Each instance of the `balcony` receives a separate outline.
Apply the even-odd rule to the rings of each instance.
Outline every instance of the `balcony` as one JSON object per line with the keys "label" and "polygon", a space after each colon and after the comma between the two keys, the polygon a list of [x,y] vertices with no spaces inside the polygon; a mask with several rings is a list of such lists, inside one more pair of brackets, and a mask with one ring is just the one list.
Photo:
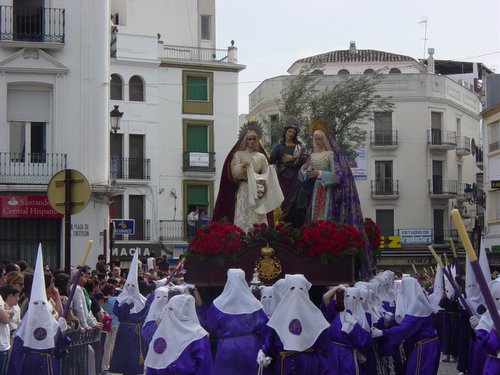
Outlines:
{"label": "balcony", "polygon": [[31,48],[58,49],[64,47],[65,37],[65,9],[56,8],[5,6],[0,6],[0,46],[20,48]]}
{"label": "balcony", "polygon": [[161,49],[159,58],[163,60],[177,60],[200,61],[210,62],[229,63],[228,55],[229,56],[228,50],[224,49],[220,49],[196,47],[187,46],[167,45],[163,45],[163,48]]}
{"label": "balcony", "polygon": [[459,182],[457,186],[457,201],[464,202],[468,200],[465,194],[465,189],[468,187],[470,187],[470,184]]}
{"label": "balcony", "polygon": [[443,131],[439,129],[427,129],[427,144],[430,150],[451,150],[457,148],[457,141],[456,132],[454,131],[445,130]]}
{"label": "balcony", "polygon": [[378,179],[376,180],[371,180],[371,195],[372,199],[385,199],[383,200],[397,199],[399,196],[399,185],[398,180],[392,179]]}
{"label": "balcony", "polygon": [[114,180],[150,180],[150,159],[140,158],[123,158],[115,155],[111,155],[110,163],[111,179]]}
{"label": "balcony", "polygon": [[459,136],[458,138],[457,136],[457,144],[456,151],[457,155],[461,155],[462,156],[466,155],[470,155],[471,151],[471,139],[468,137],[463,136]]}
{"label": "balcony", "polygon": [[483,170],[483,148],[481,144],[477,145],[475,144],[474,140],[473,140],[471,148],[472,150],[472,154],[474,155],[476,166],[481,170]]}
{"label": "balcony", "polygon": [[370,131],[370,146],[375,149],[385,149],[383,150],[392,149],[396,149],[398,146],[398,130],[389,130],[387,131]]}
{"label": "balcony", "polygon": [[135,219],[135,231],[134,235],[115,235],[115,240],[141,241],[151,241],[151,222],[149,219],[145,219],[141,220]]}
{"label": "balcony", "polygon": [[188,224],[187,220],[160,220],[160,241],[189,241],[194,235],[197,229],[203,225],[199,222],[192,226]]}
{"label": "balcony", "polygon": [[0,184],[17,184],[40,185],[44,185],[49,183],[52,176],[61,170],[66,169],[67,163],[67,154],[57,153],[20,153],[0,152]]}
{"label": "balcony", "polygon": [[193,152],[185,151],[183,154],[183,172],[196,172],[215,173],[215,152]]}
{"label": "balcony", "polygon": [[449,199],[456,198],[458,194],[458,180],[443,180],[438,176],[436,176],[432,179],[428,180],[428,188],[429,194],[431,198],[440,199]]}

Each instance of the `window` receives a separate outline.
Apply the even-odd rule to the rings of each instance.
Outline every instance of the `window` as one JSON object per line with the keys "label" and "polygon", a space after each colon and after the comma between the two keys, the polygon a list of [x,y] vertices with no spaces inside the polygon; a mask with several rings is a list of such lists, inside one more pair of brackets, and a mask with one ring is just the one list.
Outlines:
{"label": "window", "polygon": [[495,190],[497,191],[490,191],[488,194],[488,208],[489,220],[494,221],[500,221],[500,190]]}
{"label": "window", "polygon": [[375,161],[375,166],[376,188],[376,194],[384,195],[385,194],[394,194],[393,183],[393,161]]}
{"label": "window", "polygon": [[489,142],[488,147],[488,152],[491,152],[496,151],[500,149],[500,121],[490,124],[488,124],[488,138]]}
{"label": "window", "polygon": [[122,79],[119,75],[115,74],[111,74],[110,87],[110,99],[113,100],[123,100],[123,83]]}
{"label": "window", "polygon": [[392,112],[377,112],[374,116],[374,123],[375,145],[393,145],[392,128]]}
{"label": "window", "polygon": [[209,15],[202,15],[201,18],[201,39],[204,40],[211,40],[211,16]]}
{"label": "window", "polygon": [[213,114],[213,72],[207,72],[183,71],[183,113],[202,114]]}
{"label": "window", "polygon": [[395,234],[394,227],[394,210],[390,209],[376,209],[376,224],[379,226],[382,236],[392,236]]}
{"label": "window", "polygon": [[370,74],[374,74],[374,70],[370,68],[367,69],[362,73],[366,75]]}
{"label": "window", "polygon": [[431,193],[434,194],[443,194],[443,161],[436,160],[432,160],[432,189]]}
{"label": "window", "polygon": [[40,122],[10,122],[10,153],[11,161],[17,162],[46,163],[46,138],[46,123]]}
{"label": "window", "polygon": [[433,212],[433,226],[434,236],[433,243],[438,244],[443,244],[444,242],[445,237],[444,228],[444,210],[442,209],[434,209]]}
{"label": "window", "polygon": [[347,75],[351,73],[346,69],[341,69],[338,73],[338,75]]}
{"label": "window", "polygon": [[391,68],[389,72],[389,74],[400,74],[401,72],[401,70],[397,68]]}
{"label": "window", "polygon": [[132,101],[140,101],[140,102],[144,101],[144,84],[143,79],[139,76],[135,75],[130,78],[129,83],[129,100]]}
{"label": "window", "polygon": [[434,145],[441,145],[442,143],[442,120],[443,114],[440,112],[431,112],[431,144]]}
{"label": "window", "polygon": [[208,101],[209,97],[208,96],[208,77],[191,76],[187,76],[187,100],[192,101]]}
{"label": "window", "polygon": [[184,147],[183,168],[184,171],[199,172],[215,172],[215,164],[213,148],[213,122],[209,121],[189,120],[185,120],[183,126]]}
{"label": "window", "polygon": [[129,213],[128,217],[135,220],[135,234],[129,236],[129,240],[149,240],[149,221],[145,219],[145,195],[129,195]]}
{"label": "window", "polygon": [[211,208],[213,205],[213,181],[184,180],[183,185],[183,191],[186,198],[186,202],[184,208],[185,216],[187,219],[187,215],[190,211],[189,208],[202,208],[206,210],[209,217],[211,217]]}

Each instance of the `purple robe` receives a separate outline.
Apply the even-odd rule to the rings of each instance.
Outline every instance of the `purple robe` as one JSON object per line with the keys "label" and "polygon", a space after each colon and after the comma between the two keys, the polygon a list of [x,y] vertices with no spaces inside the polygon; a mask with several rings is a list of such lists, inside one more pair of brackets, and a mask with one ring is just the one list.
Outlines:
{"label": "purple robe", "polygon": [[212,356],[208,336],[204,336],[203,338],[193,341],[186,347],[178,358],[164,369],[155,369],[147,367],[146,370],[146,375],[211,375],[215,374],[214,372]]}
{"label": "purple robe", "polygon": [[249,314],[227,314],[220,311],[212,304],[207,313],[207,318],[206,322],[209,333],[218,338],[217,350],[215,360],[215,374],[220,375],[256,375],[258,368],[256,360],[259,349],[261,349],[265,333],[268,329],[267,324],[268,318],[264,311],[261,309]]}
{"label": "purple robe", "polygon": [[115,345],[111,359],[109,372],[121,373],[124,375],[135,375],[143,373],[143,363],[146,355],[147,347],[145,341],[141,335],[141,327],[147,316],[149,308],[153,298],[148,298],[143,309],[137,313],[130,313],[131,305],[124,303],[120,306],[118,301],[116,301],[113,310],[119,321],[119,325],[116,337]]}
{"label": "purple robe", "polygon": [[441,323],[443,324],[441,333],[442,335],[440,342],[441,342],[441,350],[444,354],[448,354],[456,357],[458,356],[458,352],[459,319],[460,319],[459,312],[459,305],[457,301],[444,298],[441,302],[440,306],[444,308],[445,310]]}
{"label": "purple robe", "polygon": [[477,331],[483,333],[480,339],[483,347],[486,354],[486,361],[485,359],[482,375],[496,375],[500,374],[500,360],[497,356],[497,354],[500,350],[500,339],[494,329],[491,329],[489,333],[487,333],[483,330]]}
{"label": "purple robe", "polygon": [[54,355],[52,349],[44,350],[39,350],[28,348],[23,346],[24,342],[20,337],[16,336],[13,341],[12,349],[7,374],[10,375],[59,375],[59,369],[58,362]]}
{"label": "purple robe", "polygon": [[145,323],[144,323],[141,329],[141,335],[145,342],[146,347],[148,347],[148,349],[153,336],[156,331],[158,327],[156,320],[151,320]]}
{"label": "purple robe", "polygon": [[486,360],[487,355],[485,351],[484,344],[486,337],[488,333],[484,330],[479,330],[472,336],[469,351],[469,359],[467,375],[481,375],[483,371],[484,364]]}
{"label": "purple robe", "polygon": [[283,344],[275,330],[271,328],[267,332],[264,344],[262,349],[266,355],[273,358],[270,365],[266,368],[267,374],[284,375],[336,375],[336,373],[331,365],[331,347],[329,342],[328,333],[326,329],[320,334],[313,345],[306,351],[301,352],[295,351],[285,351]]}
{"label": "purple robe", "polygon": [[403,319],[400,324],[391,328],[384,330],[384,337],[391,345],[398,345],[404,340],[413,344],[409,350],[406,366],[406,374],[433,375],[437,374],[439,366],[439,357],[440,351],[439,342],[433,324],[433,319],[432,315],[425,317],[417,317],[406,315]]}
{"label": "purple robe", "polygon": [[360,352],[359,353],[359,348],[368,346],[371,340],[371,333],[365,330],[357,323],[349,334],[341,330],[342,324],[339,313],[337,313],[331,322],[328,331],[332,349],[332,357],[330,364],[335,374],[342,374],[349,375],[353,374],[364,373],[362,367],[366,364],[361,364],[358,360]]}

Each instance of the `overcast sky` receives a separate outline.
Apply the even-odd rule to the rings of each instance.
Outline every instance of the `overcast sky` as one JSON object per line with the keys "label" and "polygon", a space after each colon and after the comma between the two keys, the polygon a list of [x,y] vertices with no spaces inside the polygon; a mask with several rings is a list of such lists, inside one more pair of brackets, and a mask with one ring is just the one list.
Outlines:
{"label": "overcast sky", "polygon": [[[426,34],[425,50],[432,46],[435,50],[435,59],[482,62],[500,74],[500,0],[419,0],[415,1],[395,0],[216,0],[217,48],[226,48],[233,39],[238,49],[238,62],[247,66],[239,75],[239,113],[248,113],[248,95],[264,80],[271,77],[288,74],[287,70],[296,59],[336,50],[348,49],[350,41],[356,41],[357,49],[371,49],[410,56],[418,59],[424,57],[424,40]],[[425,35],[425,24],[423,20],[427,20],[427,32]]]}

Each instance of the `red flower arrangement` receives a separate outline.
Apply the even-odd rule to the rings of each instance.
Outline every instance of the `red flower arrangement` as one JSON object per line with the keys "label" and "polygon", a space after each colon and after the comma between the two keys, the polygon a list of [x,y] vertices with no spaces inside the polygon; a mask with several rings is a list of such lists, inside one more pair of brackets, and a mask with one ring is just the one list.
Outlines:
{"label": "red flower arrangement", "polygon": [[346,224],[340,224],[330,220],[319,220],[319,221],[304,224],[300,229],[301,237],[294,242],[294,245],[300,253],[306,257],[321,257],[323,261],[327,262],[332,257],[346,254],[356,252],[365,247],[365,242],[362,232],[353,226]]}
{"label": "red flower arrangement", "polygon": [[380,229],[376,223],[370,218],[365,218],[364,221],[364,228],[367,235],[370,247],[375,251],[379,250],[380,248],[381,233]]}
{"label": "red flower arrangement", "polygon": [[188,251],[201,257],[212,256],[221,256],[223,257],[236,256],[240,248],[244,243],[244,236],[245,234],[241,228],[226,221],[213,221],[208,225],[198,229],[188,246]]}
{"label": "red flower arrangement", "polygon": [[254,224],[246,236],[246,243],[250,245],[254,243],[263,242],[276,243],[280,243],[287,246],[291,246],[296,239],[300,237],[300,233],[298,229],[292,227],[290,223],[278,222],[272,225],[268,225],[264,223],[260,224]]}

